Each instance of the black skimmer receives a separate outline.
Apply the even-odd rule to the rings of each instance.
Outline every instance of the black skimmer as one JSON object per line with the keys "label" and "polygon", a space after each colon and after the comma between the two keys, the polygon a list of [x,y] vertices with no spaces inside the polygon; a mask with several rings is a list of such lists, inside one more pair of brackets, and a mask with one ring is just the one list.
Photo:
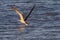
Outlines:
{"label": "black skimmer", "polygon": [[26,21],[32,12],[35,7],[35,5],[32,7],[30,11],[26,17],[25,19],[24,17],[21,11],[20,11],[15,7],[12,5],[10,5],[13,10],[19,15],[20,19],[19,21],[27,26],[28,26],[28,23]]}

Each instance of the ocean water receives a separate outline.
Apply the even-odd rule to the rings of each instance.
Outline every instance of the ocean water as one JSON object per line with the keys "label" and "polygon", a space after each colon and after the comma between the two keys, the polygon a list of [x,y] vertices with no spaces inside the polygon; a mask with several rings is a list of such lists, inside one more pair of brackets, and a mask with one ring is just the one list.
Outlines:
{"label": "ocean water", "polygon": [[[60,40],[60,1],[58,0],[0,0],[0,40]],[[16,11],[13,11],[9,5],[13,5],[18,9],[23,12],[25,18],[26,16],[27,15],[34,4],[36,4],[35,8],[31,14],[27,21],[29,24],[29,26],[25,26],[21,23],[17,20],[19,20],[19,16],[14,12]],[[23,29],[23,33],[22,30],[20,28],[21,26]]]}

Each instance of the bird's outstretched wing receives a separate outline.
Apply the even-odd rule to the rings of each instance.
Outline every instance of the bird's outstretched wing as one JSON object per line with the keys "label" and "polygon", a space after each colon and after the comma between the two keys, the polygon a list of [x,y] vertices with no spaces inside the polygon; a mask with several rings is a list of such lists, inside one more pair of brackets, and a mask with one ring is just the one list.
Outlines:
{"label": "bird's outstretched wing", "polygon": [[21,12],[15,7],[11,5],[10,6],[19,16],[21,20],[24,20],[24,16],[23,16],[22,12]]}
{"label": "bird's outstretched wing", "polygon": [[35,7],[35,3],[34,6],[33,6],[28,14],[24,20],[26,21],[32,12]]}

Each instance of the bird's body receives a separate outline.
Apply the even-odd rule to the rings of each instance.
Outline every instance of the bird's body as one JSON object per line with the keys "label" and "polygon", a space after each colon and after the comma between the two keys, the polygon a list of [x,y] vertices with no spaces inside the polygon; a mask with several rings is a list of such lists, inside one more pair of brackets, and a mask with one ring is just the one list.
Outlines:
{"label": "bird's body", "polygon": [[27,26],[28,26],[28,23],[27,22],[23,20],[19,20],[19,21]]}
{"label": "bird's body", "polygon": [[[30,15],[32,11],[30,11],[28,15],[27,15],[25,19],[24,18],[23,14],[21,14],[23,13],[19,11],[16,7],[12,6],[10,7],[19,15],[20,19],[19,21],[27,26],[28,24],[26,21],[29,16]],[[31,9],[32,10],[33,10],[35,6]]]}

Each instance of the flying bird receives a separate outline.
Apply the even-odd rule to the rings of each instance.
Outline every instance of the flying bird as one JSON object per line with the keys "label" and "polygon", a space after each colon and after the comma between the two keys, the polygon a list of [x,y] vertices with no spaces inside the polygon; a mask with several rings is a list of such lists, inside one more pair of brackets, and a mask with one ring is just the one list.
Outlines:
{"label": "flying bird", "polygon": [[12,5],[9,6],[19,15],[20,19],[19,21],[27,26],[28,26],[28,23],[26,21],[32,12],[35,7],[35,5],[32,7],[30,11],[26,17],[25,19],[24,16],[21,11],[20,11],[15,7]]}

